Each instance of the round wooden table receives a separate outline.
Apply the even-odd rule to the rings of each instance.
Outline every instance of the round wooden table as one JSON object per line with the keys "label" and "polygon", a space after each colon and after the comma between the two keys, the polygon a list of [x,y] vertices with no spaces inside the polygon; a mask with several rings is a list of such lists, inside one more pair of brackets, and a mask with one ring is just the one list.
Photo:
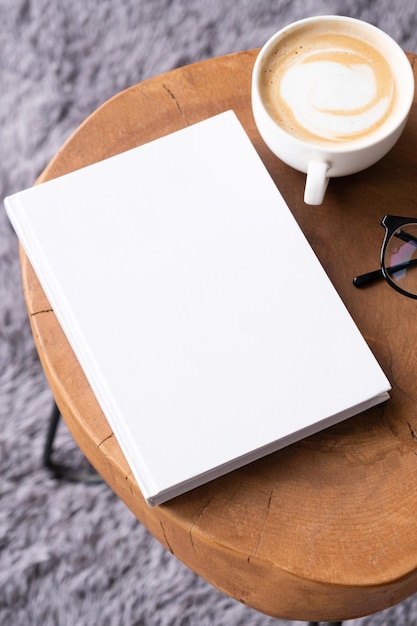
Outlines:
{"label": "round wooden table", "polygon": [[105,103],[72,136],[41,175],[42,182],[146,142],[223,111],[233,108],[393,386],[390,401],[151,510],[147,507],[127,464],[23,251],[21,259],[25,294],[36,345],[55,399],[76,441],[103,478],[158,540],[189,567],[230,596],[270,616],[299,620],[339,620],[368,614],[393,605],[417,591],[417,302],[398,294],[383,281],[361,291],[351,284],[354,275],[378,268],[383,232],[380,222],[385,213],[417,217],[417,108],[415,104],[404,134],[389,155],[364,173],[331,181],[323,205],[314,208],[303,203],[304,175],[283,164],[270,153],[258,134],[252,116],[250,98],[251,73],[257,51],[248,51],[184,67],[134,86]]}

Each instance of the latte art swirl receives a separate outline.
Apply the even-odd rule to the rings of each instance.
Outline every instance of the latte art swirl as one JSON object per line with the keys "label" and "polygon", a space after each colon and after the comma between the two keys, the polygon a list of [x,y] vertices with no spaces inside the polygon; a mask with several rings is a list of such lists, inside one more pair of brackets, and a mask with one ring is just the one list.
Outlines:
{"label": "latte art swirl", "polygon": [[335,62],[312,61],[291,67],[283,77],[281,84],[281,96],[293,114],[298,124],[308,131],[318,136],[337,141],[369,131],[384,119],[389,111],[392,100],[392,93],[384,95],[378,93],[376,78],[372,67],[361,63],[355,63],[348,66]]}
{"label": "latte art swirl", "polygon": [[395,83],[389,63],[378,50],[368,43],[345,34],[311,34],[309,39],[304,32],[301,37],[292,36],[274,52],[264,70],[265,82],[263,98],[270,115],[286,130],[304,139],[334,143],[359,139],[372,133],[382,126],[389,117],[395,105],[396,93]]}

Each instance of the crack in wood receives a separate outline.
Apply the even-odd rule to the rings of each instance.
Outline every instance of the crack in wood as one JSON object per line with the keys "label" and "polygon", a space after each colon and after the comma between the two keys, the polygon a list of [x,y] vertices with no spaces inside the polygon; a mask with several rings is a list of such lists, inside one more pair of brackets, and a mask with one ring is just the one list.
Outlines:
{"label": "crack in wood", "polygon": [[168,86],[164,83],[162,85],[164,89],[175,103],[178,110],[185,122],[188,127],[189,123],[185,114],[178,100],[175,95]]}
{"label": "crack in wood", "polygon": [[[264,535],[264,531],[266,524],[267,519],[271,505],[273,494],[273,490],[271,489],[269,493],[268,501],[266,507],[265,512],[262,523],[262,527],[259,532],[258,539],[255,549],[253,553],[253,557],[257,557],[260,546],[262,544]],[[250,562],[250,558],[249,556],[248,562]]]}
{"label": "crack in wood", "polygon": [[409,428],[411,436],[416,443],[417,441],[417,434],[416,432],[411,425],[410,422],[407,422],[407,424]]}
{"label": "crack in wood", "polygon": [[106,437],[98,444],[98,448],[102,448],[100,447],[107,441],[112,438],[114,438],[114,433],[112,432],[111,434]]}
{"label": "crack in wood", "polygon": [[33,317],[34,317],[40,314],[46,313],[53,312],[53,309],[51,308],[47,309],[45,309],[37,311],[30,313],[30,316]]}
{"label": "crack in wood", "polygon": [[174,552],[166,535],[165,529],[163,524],[164,523],[160,522],[160,525],[164,539],[165,542],[170,552],[174,555]]}

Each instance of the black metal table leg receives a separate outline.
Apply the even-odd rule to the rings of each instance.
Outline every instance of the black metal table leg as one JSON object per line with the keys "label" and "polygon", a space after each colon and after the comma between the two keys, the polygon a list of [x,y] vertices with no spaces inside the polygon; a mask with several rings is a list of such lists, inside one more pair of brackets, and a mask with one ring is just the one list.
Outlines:
{"label": "black metal table leg", "polygon": [[62,464],[54,462],[53,458],[54,444],[61,415],[55,402],[49,420],[49,424],[43,454],[43,463],[51,472],[55,478],[62,478],[74,482],[82,482],[88,484],[97,484],[103,480],[90,464],[88,469],[80,469],[72,468]]}

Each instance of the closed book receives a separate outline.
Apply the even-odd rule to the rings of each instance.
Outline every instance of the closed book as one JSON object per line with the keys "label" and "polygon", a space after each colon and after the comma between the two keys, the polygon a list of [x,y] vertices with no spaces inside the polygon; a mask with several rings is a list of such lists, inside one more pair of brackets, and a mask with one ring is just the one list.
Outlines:
{"label": "closed book", "polygon": [[11,222],[149,505],[156,505],[371,407],[387,398],[390,384],[317,258],[233,111],[228,111],[154,141],[8,197],[4,203]]}

